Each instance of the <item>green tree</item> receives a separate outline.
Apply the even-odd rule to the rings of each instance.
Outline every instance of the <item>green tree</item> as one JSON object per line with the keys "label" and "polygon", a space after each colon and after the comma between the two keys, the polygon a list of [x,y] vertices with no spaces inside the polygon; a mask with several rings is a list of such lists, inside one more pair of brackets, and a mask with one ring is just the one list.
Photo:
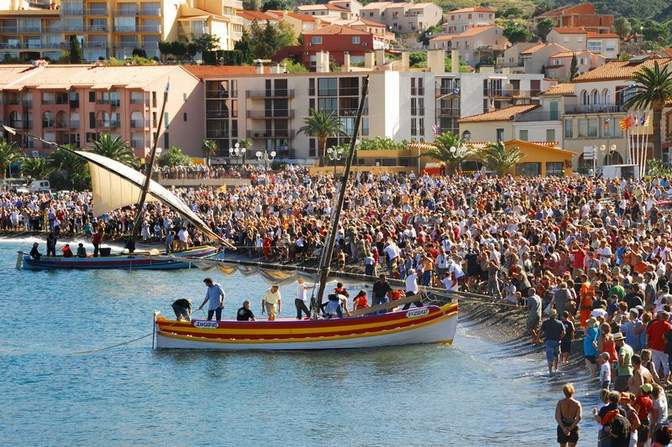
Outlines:
{"label": "green tree", "polygon": [[71,35],[69,39],[69,62],[72,64],[80,64],[82,61],[82,51],[80,43],[76,35]]}
{"label": "green tree", "polygon": [[412,68],[421,68],[426,67],[427,57],[427,53],[424,51],[414,51],[409,53],[409,66]]}
{"label": "green tree", "polygon": [[645,41],[646,41],[658,44],[663,44],[667,43],[669,36],[669,32],[667,28],[662,24],[652,20],[646,20],[643,25],[642,32]]}
{"label": "green tree", "polygon": [[672,99],[672,74],[669,63],[661,68],[660,63],[656,60],[653,67],[648,66],[644,66],[633,75],[633,80],[635,84],[632,94],[626,102],[625,105],[628,110],[635,109],[651,109],[652,115],[654,158],[658,159],[662,159],[662,131],[661,124],[663,111],[666,103]]}
{"label": "green tree", "polygon": [[536,35],[540,37],[541,39],[545,41],[548,34],[553,28],[553,23],[549,18],[545,18],[538,21],[535,30]]}
{"label": "green tree", "polygon": [[288,73],[307,73],[309,70],[302,64],[291,59],[287,58],[286,58],[282,60],[281,64],[285,66]]}
{"label": "green tree", "polygon": [[532,34],[529,29],[526,23],[524,23],[512,20],[507,20],[504,28],[503,35],[513,44],[520,42],[526,42],[532,40]]}
{"label": "green tree", "polygon": [[170,148],[162,153],[159,158],[159,165],[163,167],[166,166],[170,167],[179,166],[188,166],[192,164],[192,159],[184,153],[182,149],[175,146],[171,146]]}
{"label": "green tree", "polygon": [[54,189],[62,189],[83,190],[90,189],[91,181],[88,165],[85,159],[73,152],[75,148],[71,146],[67,145],[62,148],[58,148],[49,155],[47,162],[48,166],[52,171],[49,177],[51,185]]}
{"label": "green tree", "polygon": [[575,53],[573,53],[570,66],[570,81],[574,80],[578,74],[579,70],[578,65],[578,61],[577,57]]}
{"label": "green tree", "polygon": [[265,0],[263,3],[262,9],[263,11],[272,10],[286,10],[290,9],[288,2],[285,0]]}
{"label": "green tree", "polygon": [[427,47],[431,38],[439,34],[443,31],[441,25],[437,25],[430,27],[425,30],[418,35],[417,41],[423,44],[423,46]]}
{"label": "green tree", "polygon": [[278,39],[277,50],[288,46],[292,46],[297,45],[298,41],[293,29],[289,23],[282,21],[277,24]]}
{"label": "green tree", "polygon": [[391,138],[387,137],[376,137],[372,138],[368,138],[361,141],[358,146],[358,150],[366,151],[369,150],[401,150],[405,149],[407,145],[406,142],[398,142]]}
{"label": "green tree", "polygon": [[436,137],[432,143],[433,147],[424,153],[422,157],[430,157],[446,164],[450,174],[454,174],[460,171],[461,162],[474,155],[474,150],[469,146],[465,145],[463,140],[458,136],[451,132],[444,132]]}
{"label": "green tree", "polygon": [[313,111],[312,114],[304,119],[305,125],[298,130],[305,134],[316,138],[318,145],[318,154],[319,166],[324,166],[324,157],[328,138],[337,136],[343,133],[342,123],[334,113],[325,111]]}
{"label": "green tree", "polygon": [[632,33],[632,28],[630,22],[627,18],[623,17],[616,17],[614,21],[614,29],[621,39],[628,37]]}
{"label": "green tree", "polygon": [[243,5],[243,9],[246,10],[256,11],[260,9],[260,0],[243,0],[242,5]]}
{"label": "green tree", "polygon": [[517,163],[521,160],[523,155],[519,148],[515,146],[508,147],[501,141],[489,144],[484,148],[480,154],[481,159],[484,162],[488,169],[496,173],[497,175],[502,176],[513,172]]}
{"label": "green tree", "polygon": [[11,164],[21,159],[21,155],[15,145],[10,142],[6,140],[2,139],[0,142],[0,178],[5,178],[9,167]]}
{"label": "green tree", "polygon": [[202,34],[191,42],[193,50],[195,48],[195,54],[200,52],[204,63],[212,65],[216,63],[216,52],[220,45],[219,37],[211,34]]}
{"label": "green tree", "polygon": [[203,141],[202,150],[204,158],[206,158],[207,164],[209,167],[211,158],[212,157],[218,154],[219,148],[215,141],[207,139]]}
{"label": "green tree", "polygon": [[235,59],[235,65],[250,64],[253,62],[253,47],[250,35],[247,30],[248,29],[243,29],[241,39],[237,41],[234,47]]}
{"label": "green tree", "polygon": [[170,56],[174,57],[178,61],[183,61],[187,54],[187,43],[178,41],[171,42],[163,41],[159,43],[159,49],[161,56],[165,59],[169,58]]}
{"label": "green tree", "polygon": [[22,174],[33,179],[44,179],[48,177],[52,170],[48,164],[47,159],[40,157],[25,157],[22,161],[21,168]]}
{"label": "green tree", "polygon": [[106,134],[102,134],[97,140],[93,142],[92,148],[92,152],[120,162],[133,167],[138,167],[138,161],[128,143],[119,137]]}

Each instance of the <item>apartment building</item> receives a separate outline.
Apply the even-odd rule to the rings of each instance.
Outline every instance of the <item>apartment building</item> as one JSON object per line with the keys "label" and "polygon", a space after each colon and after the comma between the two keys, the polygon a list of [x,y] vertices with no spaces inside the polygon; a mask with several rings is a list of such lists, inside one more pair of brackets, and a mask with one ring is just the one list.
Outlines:
{"label": "apartment building", "polygon": [[105,133],[120,137],[131,144],[137,156],[144,157],[151,146],[157,127],[165,85],[170,81],[170,90],[162,127],[159,131],[158,147],[165,148],[175,145],[194,155],[199,154],[202,140],[199,130],[204,120],[203,95],[198,78],[180,66],[121,66],[109,67],[94,65],[52,65],[41,63],[33,65],[0,65],[0,85],[2,100],[0,110],[2,122],[17,129],[17,135],[13,137],[19,146],[35,153],[47,153],[51,148],[26,137],[27,132],[61,144],[71,144],[76,147],[85,147],[97,139],[100,134]]}
{"label": "apartment building", "polygon": [[607,33],[612,31],[615,16],[607,14],[598,14],[595,6],[590,3],[584,3],[578,5],[562,7],[548,11],[538,16],[535,20],[550,19],[556,28],[569,27],[582,28],[589,32],[602,33]]}
{"label": "apartment building", "polygon": [[472,7],[454,10],[447,13],[443,26],[443,31],[447,34],[459,34],[471,28],[495,25],[495,10],[485,7]]}
{"label": "apartment building", "polygon": [[565,27],[552,29],[547,36],[547,42],[561,45],[572,51],[582,51],[587,50],[593,53],[602,55],[607,59],[617,59],[620,52],[620,37],[614,33],[601,33],[589,32],[582,28],[569,28]]}
{"label": "apartment building", "polygon": [[442,19],[443,14],[441,8],[434,3],[374,2],[363,6],[360,10],[360,17],[382,23],[383,23],[392,31],[398,34],[415,33],[421,32],[430,27],[437,25]]}
{"label": "apartment building", "polygon": [[300,5],[296,7],[296,11],[299,13],[316,17],[321,18],[343,19],[345,20],[352,19],[354,15],[350,10],[345,7],[334,4],[330,2],[328,3],[322,4]]}
{"label": "apartment building", "polygon": [[492,25],[469,28],[458,34],[443,34],[430,38],[429,45],[429,49],[442,49],[445,51],[457,50],[461,61],[470,65],[475,66],[479,64],[484,60],[492,60],[499,54],[511,45],[507,38],[503,34],[503,29],[497,26]]}
{"label": "apartment building", "polygon": [[122,59],[131,56],[134,50],[142,50],[149,57],[159,57],[159,41],[194,38],[205,33],[218,35],[222,49],[231,49],[242,32],[242,20],[236,16],[236,10],[242,10],[242,2],[238,0],[143,0],[128,1],[114,0],[109,1],[93,0],[55,0],[50,2],[30,1],[26,7],[23,2],[13,1],[0,3],[0,54],[0,58],[27,61],[43,58],[58,59],[69,46],[70,36],[76,36],[81,43],[85,60],[92,61],[114,57]]}

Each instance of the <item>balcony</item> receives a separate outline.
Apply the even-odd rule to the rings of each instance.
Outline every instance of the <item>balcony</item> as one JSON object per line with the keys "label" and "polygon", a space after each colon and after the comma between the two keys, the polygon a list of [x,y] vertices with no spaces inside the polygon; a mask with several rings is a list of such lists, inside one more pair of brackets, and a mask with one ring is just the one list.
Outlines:
{"label": "balcony", "polygon": [[246,97],[249,98],[265,99],[270,98],[294,98],[294,89],[279,89],[274,91],[260,90],[246,90]]}
{"label": "balcony", "polygon": [[599,113],[620,113],[626,111],[625,106],[621,104],[593,104],[591,105],[579,105],[567,106],[565,109],[565,114],[576,114]]}
{"label": "balcony", "polygon": [[145,120],[131,120],[130,125],[131,128],[134,129],[143,129],[146,127],[144,121]]}
{"label": "balcony", "polygon": [[206,118],[209,119],[229,118],[230,114],[230,110],[220,109],[213,109],[209,110],[206,110]]}
{"label": "balcony", "polygon": [[86,28],[87,31],[92,32],[107,32],[109,27],[105,24],[89,24]]}
{"label": "balcony", "polygon": [[105,41],[89,41],[84,43],[83,48],[88,49],[94,49],[107,48],[107,42]]}
{"label": "balcony", "polygon": [[[159,24],[145,24],[143,25],[137,27],[137,28],[139,32],[150,33],[160,33],[161,31],[161,25]],[[158,46],[158,41],[157,44]]]}
{"label": "balcony", "polygon": [[254,119],[290,119],[294,118],[294,110],[281,109],[283,110],[248,110],[246,113],[247,118]]}
{"label": "balcony", "polygon": [[228,130],[212,129],[206,131],[206,138],[229,138],[230,133]]}
{"label": "balcony", "polygon": [[39,25],[23,25],[19,26],[19,33],[41,33],[41,26]]}
{"label": "balcony", "polygon": [[115,11],[115,15],[121,17],[133,17],[138,15],[138,10],[134,8],[117,8]]}
{"label": "balcony", "polygon": [[247,130],[246,134],[247,138],[260,139],[285,138],[293,138],[296,133],[292,130],[281,130],[278,129],[274,130]]}
{"label": "balcony", "polygon": [[107,8],[103,6],[104,7],[91,7],[86,10],[86,14],[90,16],[107,16],[108,14]]}
{"label": "balcony", "polygon": [[70,129],[79,129],[80,127],[80,121],[73,121],[71,120],[69,125],[70,127]]}
{"label": "balcony", "polygon": [[96,102],[97,105],[110,105],[113,107],[120,107],[120,99],[98,99]]}
{"label": "balcony", "polygon": [[220,89],[218,90],[207,90],[206,93],[206,99],[222,99],[233,98],[237,97],[237,91],[230,92],[225,90]]}
{"label": "balcony", "polygon": [[458,108],[439,108],[437,111],[438,116],[455,117],[460,117],[460,109]]}
{"label": "balcony", "polygon": [[66,6],[61,8],[61,15],[70,16],[81,16],[84,14],[84,10],[83,6],[79,5],[77,6]]}
{"label": "balcony", "polygon": [[539,96],[542,91],[538,89],[532,90],[510,89],[484,89],[483,95],[488,97],[503,98],[529,98]]}
{"label": "balcony", "polygon": [[115,25],[114,30],[117,32],[135,32],[137,31],[139,27],[134,24],[133,25],[127,24],[123,24],[125,25]]}
{"label": "balcony", "polygon": [[18,32],[18,27],[16,26],[0,26],[0,33],[11,34],[17,34]]}
{"label": "balcony", "polygon": [[64,129],[68,127],[67,123],[65,121],[59,120],[43,120],[42,123],[42,127],[46,129]]}
{"label": "balcony", "polygon": [[17,129],[28,129],[32,128],[32,122],[28,121],[20,120],[10,120],[9,125],[11,127]]}
{"label": "balcony", "polygon": [[98,120],[97,123],[97,128],[102,129],[115,129],[120,127],[120,121],[118,120]]}
{"label": "balcony", "polygon": [[531,122],[554,121],[560,121],[560,113],[556,111],[557,112],[538,111],[526,112],[528,113],[519,114],[514,117],[514,121],[521,122]]}
{"label": "balcony", "polygon": [[147,6],[143,6],[141,9],[140,15],[145,16],[161,16],[161,10],[160,6],[154,7]]}

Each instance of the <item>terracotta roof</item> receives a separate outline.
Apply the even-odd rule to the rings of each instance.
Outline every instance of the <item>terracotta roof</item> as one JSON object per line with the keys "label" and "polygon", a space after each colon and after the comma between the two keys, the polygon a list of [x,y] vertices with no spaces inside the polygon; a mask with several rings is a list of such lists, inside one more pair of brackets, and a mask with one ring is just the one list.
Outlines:
{"label": "terracotta roof", "polygon": [[559,27],[557,28],[553,28],[552,31],[554,31],[560,34],[587,34],[587,33],[584,28],[576,27]]}
{"label": "terracotta roof", "polygon": [[624,80],[631,79],[634,73],[644,66],[653,67],[654,61],[658,61],[661,66],[669,64],[672,60],[671,58],[660,58],[656,59],[649,59],[641,63],[631,63],[627,61],[617,61],[609,62],[590,71],[580,75],[573,82],[590,82],[612,80]]}
{"label": "terracotta roof", "polygon": [[660,50],[662,54],[668,57],[672,58],[672,48],[664,48]]}
{"label": "terracotta roof", "polygon": [[317,21],[317,18],[311,15],[303,14],[295,12],[290,11],[276,10],[269,10],[265,12],[274,15],[281,19],[285,16],[294,18],[303,22],[308,22],[313,23]]}
{"label": "terracotta roof", "polygon": [[448,11],[448,14],[461,13],[469,13],[478,12],[489,13],[493,13],[496,11],[492,9],[485,7],[470,7],[468,8],[463,8],[450,11]]}
{"label": "terracotta roof", "polygon": [[348,9],[331,4],[327,3],[328,4],[320,4],[302,5],[297,7],[298,10],[321,10],[325,9],[330,10],[342,12],[349,12]]}
{"label": "terracotta roof", "polygon": [[533,54],[547,47],[548,44],[544,43],[539,43],[519,53],[522,55],[531,54]]}
{"label": "terracotta roof", "polygon": [[318,35],[370,35],[370,33],[365,31],[354,29],[346,26],[334,25],[329,25],[324,27],[323,27],[316,30],[304,32],[303,36]]}
{"label": "terracotta roof", "polygon": [[211,78],[219,78],[232,75],[256,74],[256,69],[252,66],[226,66],[204,65],[183,65],[182,67],[196,77],[200,79]]}
{"label": "terracotta roof", "polygon": [[179,14],[178,21],[184,21],[189,19],[204,18],[212,17],[220,20],[229,21],[231,20],[227,17],[215,14],[197,8],[193,8],[183,4],[180,8],[180,12]]}
{"label": "terracotta roof", "polygon": [[444,34],[436,36],[430,39],[430,41],[436,40],[439,41],[453,40],[454,39],[461,38],[472,37],[494,28],[499,28],[495,25],[489,25],[485,26],[479,26],[470,28],[466,30],[461,33],[457,34],[446,35]]}
{"label": "terracotta roof", "polygon": [[547,11],[540,15],[540,17],[558,16],[562,15],[571,14],[583,14],[592,15],[596,14],[596,9],[593,4],[589,3],[581,3],[583,4],[566,6]]}
{"label": "terracotta roof", "polygon": [[237,11],[236,14],[241,17],[249,21],[278,21],[279,18],[275,15],[266,12],[247,10],[242,11]]}
{"label": "terracotta roof", "polygon": [[527,105],[515,105],[510,107],[481,114],[466,117],[459,120],[459,123],[485,122],[498,121],[511,121],[516,115],[530,111],[539,107],[537,104],[529,104]]}
{"label": "terracotta roof", "polygon": [[543,92],[541,96],[575,96],[575,85],[571,83],[560,83]]}
{"label": "terracotta roof", "polygon": [[620,39],[619,35],[615,33],[604,33],[588,32],[587,34],[587,38],[590,39],[598,39],[611,38]]}

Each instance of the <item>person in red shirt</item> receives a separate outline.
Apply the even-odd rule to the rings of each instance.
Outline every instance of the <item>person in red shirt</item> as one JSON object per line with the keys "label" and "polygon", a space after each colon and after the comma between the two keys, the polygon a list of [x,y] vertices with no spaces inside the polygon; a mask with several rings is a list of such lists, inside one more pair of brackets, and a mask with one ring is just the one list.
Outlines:
{"label": "person in red shirt", "polygon": [[665,335],[670,331],[672,331],[672,325],[669,321],[669,313],[662,311],[657,313],[657,319],[650,323],[646,330],[648,346],[652,351],[652,360],[657,370],[664,373],[660,376],[666,379],[670,372],[668,362],[668,355],[666,352],[666,346]]}
{"label": "person in red shirt", "polygon": [[652,392],[653,388],[651,384],[643,384],[640,388],[640,392],[638,393],[633,406],[637,412],[641,424],[638,430],[637,447],[646,445],[649,435],[649,415],[651,412],[653,406],[653,402],[650,396]]}

